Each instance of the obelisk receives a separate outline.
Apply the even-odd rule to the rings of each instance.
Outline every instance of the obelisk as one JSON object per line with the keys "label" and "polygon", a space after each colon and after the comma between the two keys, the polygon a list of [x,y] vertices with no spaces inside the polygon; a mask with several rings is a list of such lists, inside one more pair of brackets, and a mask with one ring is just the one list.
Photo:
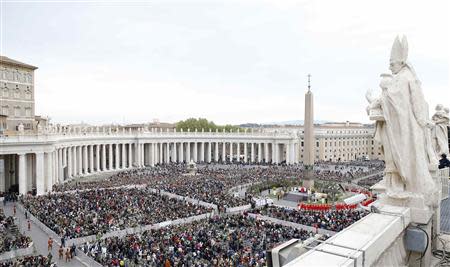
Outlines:
{"label": "obelisk", "polygon": [[308,78],[308,90],[305,95],[305,106],[304,129],[304,143],[303,158],[303,162],[305,169],[306,179],[313,179],[313,169],[315,157],[315,146],[314,127],[314,123],[313,100],[313,95],[311,91],[311,85],[310,80],[311,76],[309,73]]}

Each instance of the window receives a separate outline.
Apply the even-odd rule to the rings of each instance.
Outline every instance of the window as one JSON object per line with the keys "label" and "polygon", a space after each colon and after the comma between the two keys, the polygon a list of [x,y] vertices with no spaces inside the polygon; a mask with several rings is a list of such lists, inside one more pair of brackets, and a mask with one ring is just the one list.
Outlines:
{"label": "window", "polygon": [[6,104],[5,106],[2,106],[1,110],[1,114],[4,115],[8,116],[9,114],[9,108]]}
{"label": "window", "polygon": [[21,108],[18,106],[17,105],[14,109],[14,115],[17,116],[21,116],[20,111],[21,113]]}
{"label": "window", "polygon": [[25,98],[28,99],[28,100],[32,98],[31,90],[30,90],[28,86],[27,89],[25,92]]}
{"label": "window", "polygon": [[18,88],[17,87],[14,91],[14,98],[20,98],[20,89]]}
{"label": "window", "polygon": [[27,117],[31,117],[31,108],[25,108],[25,116]]}
{"label": "window", "polygon": [[5,86],[2,90],[2,96],[6,98],[9,97],[9,90],[6,86],[6,83]]}

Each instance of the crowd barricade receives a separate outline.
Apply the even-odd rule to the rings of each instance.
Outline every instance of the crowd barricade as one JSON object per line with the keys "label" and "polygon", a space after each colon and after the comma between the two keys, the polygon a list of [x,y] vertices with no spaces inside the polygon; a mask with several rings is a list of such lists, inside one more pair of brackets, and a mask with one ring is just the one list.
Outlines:
{"label": "crowd barricade", "polygon": [[7,261],[11,260],[15,258],[26,256],[34,254],[35,249],[32,241],[27,248],[15,249],[16,250],[7,251],[1,254],[0,255],[0,262]]}
{"label": "crowd barricade", "polygon": [[331,209],[332,205],[330,204],[323,204],[305,203],[301,203],[297,206],[301,209],[305,210],[320,211],[328,211]]}
{"label": "crowd barricade", "polygon": [[234,213],[241,212],[251,209],[251,205],[249,203],[248,205],[238,206],[236,207],[226,208],[226,213]]}
{"label": "crowd barricade", "polygon": [[257,183],[251,182],[249,183],[244,184],[236,186],[235,186],[229,189],[228,192],[230,194],[235,193],[233,192],[238,191],[245,188],[246,189],[254,184],[258,184]]}
{"label": "crowd barricade", "polygon": [[328,211],[334,208],[336,210],[340,210],[355,209],[359,206],[357,204],[353,204],[349,205],[344,203],[337,203],[333,205],[331,204],[324,204],[306,203],[300,203],[298,206],[299,209],[310,211]]}
{"label": "crowd barricade", "polygon": [[[104,239],[112,237],[117,237],[121,238],[127,235],[136,234],[146,231],[154,229],[158,229],[170,226],[175,225],[187,224],[192,222],[204,219],[209,218],[214,214],[212,213],[204,213],[206,214],[197,215],[185,218],[182,218],[149,225],[133,227],[115,231],[113,231],[103,234],[99,239]],[[87,242],[92,242],[96,240],[98,236],[93,235],[89,236],[73,239],[68,240],[67,243],[75,243],[77,246]]]}
{"label": "crowd barricade", "polygon": [[154,189],[150,189],[150,191],[155,193],[158,194],[164,195],[170,197],[168,198],[173,198],[181,200],[194,204],[214,209],[217,213],[218,209],[217,205],[210,203],[209,203],[196,199],[190,197],[182,196],[172,193],[161,190]]}
{"label": "crowd barricade", "polygon": [[282,220],[267,216],[258,214],[249,213],[248,216],[255,219],[260,220],[269,221],[273,223],[298,229],[300,229],[312,232],[316,234],[326,234],[330,236],[334,236],[337,232],[332,231],[311,226],[300,224],[283,220]]}

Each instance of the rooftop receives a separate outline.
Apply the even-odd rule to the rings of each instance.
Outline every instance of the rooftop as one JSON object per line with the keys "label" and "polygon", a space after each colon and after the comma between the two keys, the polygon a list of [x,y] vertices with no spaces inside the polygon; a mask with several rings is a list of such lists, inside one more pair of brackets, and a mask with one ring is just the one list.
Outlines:
{"label": "rooftop", "polygon": [[5,56],[0,56],[0,64],[3,64],[15,66],[26,68],[34,70],[38,68],[37,67],[21,62],[7,57]]}

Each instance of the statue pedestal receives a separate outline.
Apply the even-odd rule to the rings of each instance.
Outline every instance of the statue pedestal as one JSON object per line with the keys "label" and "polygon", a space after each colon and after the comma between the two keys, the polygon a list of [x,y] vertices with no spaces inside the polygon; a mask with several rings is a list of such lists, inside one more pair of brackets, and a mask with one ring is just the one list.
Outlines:
{"label": "statue pedestal", "polygon": [[[409,259],[408,266],[430,266],[432,256],[431,254],[431,250],[433,246],[432,241],[432,236],[438,232],[439,218],[439,208],[431,208],[427,206],[423,195],[413,194],[407,198],[402,199],[390,197],[386,194],[382,194],[380,197],[380,202],[379,206],[380,208],[385,205],[390,205],[395,206],[406,207],[410,208],[411,222],[410,226],[420,227],[422,229],[428,234],[428,247],[424,254],[416,252],[411,252]],[[416,260],[422,257],[422,260]]]}

